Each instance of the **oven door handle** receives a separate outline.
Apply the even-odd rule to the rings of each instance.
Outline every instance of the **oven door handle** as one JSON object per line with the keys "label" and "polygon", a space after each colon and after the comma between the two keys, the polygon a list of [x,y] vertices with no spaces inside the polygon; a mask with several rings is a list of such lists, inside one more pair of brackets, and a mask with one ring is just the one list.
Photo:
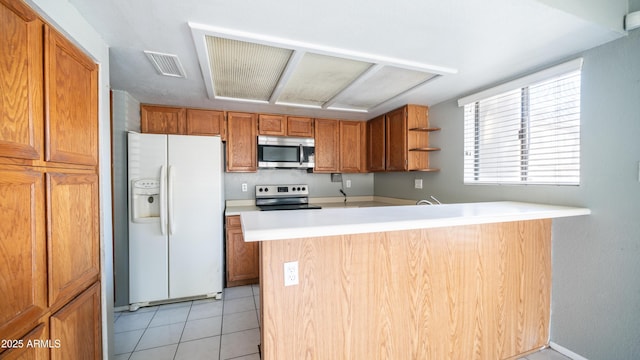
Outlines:
{"label": "oven door handle", "polygon": [[303,146],[304,145],[300,144],[299,145],[300,157],[299,155],[300,165],[304,164],[303,163],[304,157],[304,153]]}

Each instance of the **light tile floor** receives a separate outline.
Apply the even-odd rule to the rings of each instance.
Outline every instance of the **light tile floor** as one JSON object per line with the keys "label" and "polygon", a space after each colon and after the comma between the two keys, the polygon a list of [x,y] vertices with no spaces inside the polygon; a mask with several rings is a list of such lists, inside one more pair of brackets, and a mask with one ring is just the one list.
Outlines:
{"label": "light tile floor", "polygon": [[207,299],[141,308],[135,312],[119,312],[114,314],[115,360],[181,360],[185,359],[192,360],[204,359],[211,360],[259,360],[258,345],[260,341],[258,317],[259,299],[259,289],[257,285],[229,288],[224,290],[223,300]]}
{"label": "light tile floor", "polygon": [[[207,299],[141,308],[135,312],[119,312],[114,314],[115,360],[197,360],[201,359],[214,360],[259,360],[258,345],[260,341],[259,330],[259,286],[253,285],[225,289],[223,300]],[[517,360],[572,360],[551,349],[545,349]]]}

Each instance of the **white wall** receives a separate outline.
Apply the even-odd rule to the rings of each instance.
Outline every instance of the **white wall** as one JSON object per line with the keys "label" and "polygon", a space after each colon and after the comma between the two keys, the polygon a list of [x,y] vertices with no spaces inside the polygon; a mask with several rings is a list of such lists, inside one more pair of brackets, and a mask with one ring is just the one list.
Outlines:
{"label": "white wall", "polygon": [[[551,341],[590,359],[640,359],[640,183],[638,178],[640,155],[640,47],[640,30],[634,30],[629,36],[585,52],[582,79],[581,124],[581,183],[580,187],[540,186],[509,186],[463,185],[463,109],[457,107],[456,99],[430,107],[432,125],[442,127],[442,131],[434,134],[433,144],[443,148],[433,159],[442,169],[438,174],[376,174],[374,182],[376,195],[401,197],[417,199],[433,194],[446,202],[484,201],[505,199],[547,203],[585,206],[592,210],[592,216],[554,220],[552,259],[553,272],[551,322]],[[411,189],[415,177],[425,178],[425,188],[421,191]]]}
{"label": "white wall", "polygon": [[129,302],[128,227],[128,206],[127,183],[127,131],[140,131],[140,103],[125,91],[113,90],[113,136],[113,155],[114,163],[113,172],[114,234],[114,268],[115,290],[115,307],[127,306]]}
{"label": "white wall", "polygon": [[622,18],[627,12],[628,4],[628,0],[536,0],[550,6],[575,15],[586,20],[600,25],[601,26],[615,31],[622,32],[623,28]]}
{"label": "white wall", "polygon": [[[109,88],[109,64],[108,47],[101,37],[67,1],[45,0],[27,0],[26,2],[53,26],[64,34],[78,46],[84,50],[99,66],[99,141],[100,221],[102,308],[102,319],[113,319],[113,266],[111,199],[110,113]],[[110,351],[113,347],[113,321],[103,321],[102,328],[104,357],[109,358]]]}

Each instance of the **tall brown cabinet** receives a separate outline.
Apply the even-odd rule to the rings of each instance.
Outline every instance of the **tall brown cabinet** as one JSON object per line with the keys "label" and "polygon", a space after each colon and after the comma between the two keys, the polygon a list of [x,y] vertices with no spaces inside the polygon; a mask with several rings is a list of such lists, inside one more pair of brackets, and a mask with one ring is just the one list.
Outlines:
{"label": "tall brown cabinet", "polygon": [[[98,69],[96,64],[19,0],[0,0],[0,219],[0,332],[0,339],[6,340],[0,350],[0,358],[67,359],[101,358],[101,350],[98,173]],[[28,340],[41,340],[39,347]]]}

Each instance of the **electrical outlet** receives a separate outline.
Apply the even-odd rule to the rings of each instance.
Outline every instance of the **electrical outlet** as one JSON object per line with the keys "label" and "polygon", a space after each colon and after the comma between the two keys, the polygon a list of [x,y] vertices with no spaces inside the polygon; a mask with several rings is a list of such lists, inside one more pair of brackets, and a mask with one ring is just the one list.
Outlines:
{"label": "electrical outlet", "polygon": [[421,179],[415,179],[414,182],[414,188],[417,189],[422,189],[423,187],[423,180]]}
{"label": "electrical outlet", "polygon": [[298,262],[296,261],[292,261],[294,262],[290,262],[284,263],[284,286],[287,286],[298,285],[299,281],[298,274]]}
{"label": "electrical outlet", "polygon": [[351,180],[346,180],[345,184],[346,188],[351,188]]}
{"label": "electrical outlet", "polygon": [[241,187],[242,191],[243,192],[247,192],[248,190],[247,183],[242,183]]}

